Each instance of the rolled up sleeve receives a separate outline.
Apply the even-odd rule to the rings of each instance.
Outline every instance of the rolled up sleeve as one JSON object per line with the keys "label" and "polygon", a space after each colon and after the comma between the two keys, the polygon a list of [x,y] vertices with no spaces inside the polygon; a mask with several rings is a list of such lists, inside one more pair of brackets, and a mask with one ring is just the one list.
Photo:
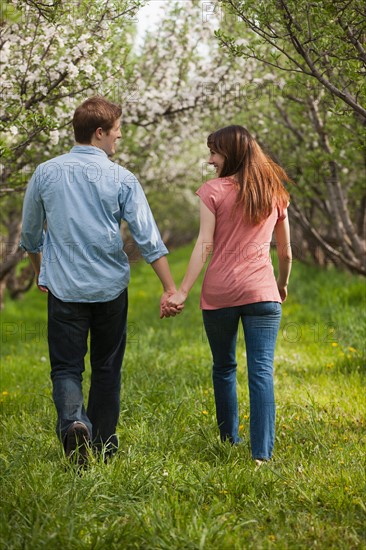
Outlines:
{"label": "rolled up sleeve", "polygon": [[39,190],[39,171],[37,168],[28,185],[25,196],[23,205],[22,224],[21,236],[19,246],[24,250],[31,253],[37,253],[42,251],[44,236],[45,213]]}
{"label": "rolled up sleeve", "polygon": [[151,263],[163,256],[168,254],[168,250],[163,242],[144,192],[139,182],[131,172],[127,182],[124,183],[121,188],[120,198],[121,216],[127,223],[132,236],[138,246],[143,257],[147,263]]}

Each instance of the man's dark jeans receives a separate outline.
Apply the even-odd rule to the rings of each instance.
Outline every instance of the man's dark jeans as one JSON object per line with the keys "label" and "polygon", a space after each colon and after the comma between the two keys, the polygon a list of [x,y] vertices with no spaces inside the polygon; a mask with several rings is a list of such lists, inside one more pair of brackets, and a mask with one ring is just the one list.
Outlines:
{"label": "man's dark jeans", "polygon": [[[126,289],[118,298],[109,302],[87,303],[65,302],[48,293],[48,338],[51,367],[51,377],[53,385],[53,397],[57,411],[57,434],[63,443],[68,426],[75,421],[82,421],[89,430],[93,442],[98,448],[105,444],[112,452],[117,449],[118,443],[116,431],[120,408],[121,369],[126,343],[128,298]],[[85,369],[84,359],[87,352],[87,340],[90,331],[90,347],[91,381],[87,409],[84,408],[82,389],[82,374]]]}

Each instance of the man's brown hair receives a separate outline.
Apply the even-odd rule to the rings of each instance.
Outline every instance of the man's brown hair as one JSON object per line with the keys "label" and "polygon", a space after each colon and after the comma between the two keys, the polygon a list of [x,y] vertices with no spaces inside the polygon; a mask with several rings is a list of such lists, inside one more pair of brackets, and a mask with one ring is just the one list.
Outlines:
{"label": "man's brown hair", "polygon": [[79,144],[90,144],[93,135],[97,128],[101,128],[107,133],[114,125],[117,119],[121,117],[122,113],[121,107],[115,104],[110,102],[101,96],[93,96],[82,103],[75,111],[73,118],[73,124],[75,139]]}

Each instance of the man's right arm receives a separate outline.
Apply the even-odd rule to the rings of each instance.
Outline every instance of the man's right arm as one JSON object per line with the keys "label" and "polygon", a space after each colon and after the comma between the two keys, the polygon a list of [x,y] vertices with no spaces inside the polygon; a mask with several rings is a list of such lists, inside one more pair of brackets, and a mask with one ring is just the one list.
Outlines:
{"label": "man's right arm", "polygon": [[[28,185],[25,196],[23,206],[22,225],[20,247],[28,253],[32,266],[36,276],[38,286],[38,277],[40,272],[41,260],[41,252],[43,244],[43,234],[45,218],[45,214],[41,198],[39,192],[39,169],[37,168]],[[46,287],[39,287],[42,292],[47,292]]]}
{"label": "man's right arm", "polygon": [[36,253],[33,253],[29,252],[28,255],[34,271],[36,278],[36,282],[38,287],[41,292],[47,293],[48,291],[47,287],[40,285],[39,285],[38,281],[42,259],[42,255],[40,252]]}

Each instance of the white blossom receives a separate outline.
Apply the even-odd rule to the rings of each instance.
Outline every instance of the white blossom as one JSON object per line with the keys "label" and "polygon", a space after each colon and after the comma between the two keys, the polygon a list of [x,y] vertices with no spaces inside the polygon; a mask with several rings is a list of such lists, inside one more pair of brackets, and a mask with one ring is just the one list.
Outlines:
{"label": "white blossom", "polygon": [[67,66],[67,70],[69,74],[69,75],[72,79],[77,77],[79,73],[79,70],[77,66],[72,62],[70,62]]}
{"label": "white blossom", "polygon": [[82,67],[84,72],[87,74],[91,75],[95,72],[95,68],[89,63],[88,63]]}
{"label": "white blossom", "polygon": [[59,143],[59,139],[60,135],[59,134],[59,130],[55,129],[57,130],[54,130],[50,131],[50,142],[52,145],[56,145]]}

